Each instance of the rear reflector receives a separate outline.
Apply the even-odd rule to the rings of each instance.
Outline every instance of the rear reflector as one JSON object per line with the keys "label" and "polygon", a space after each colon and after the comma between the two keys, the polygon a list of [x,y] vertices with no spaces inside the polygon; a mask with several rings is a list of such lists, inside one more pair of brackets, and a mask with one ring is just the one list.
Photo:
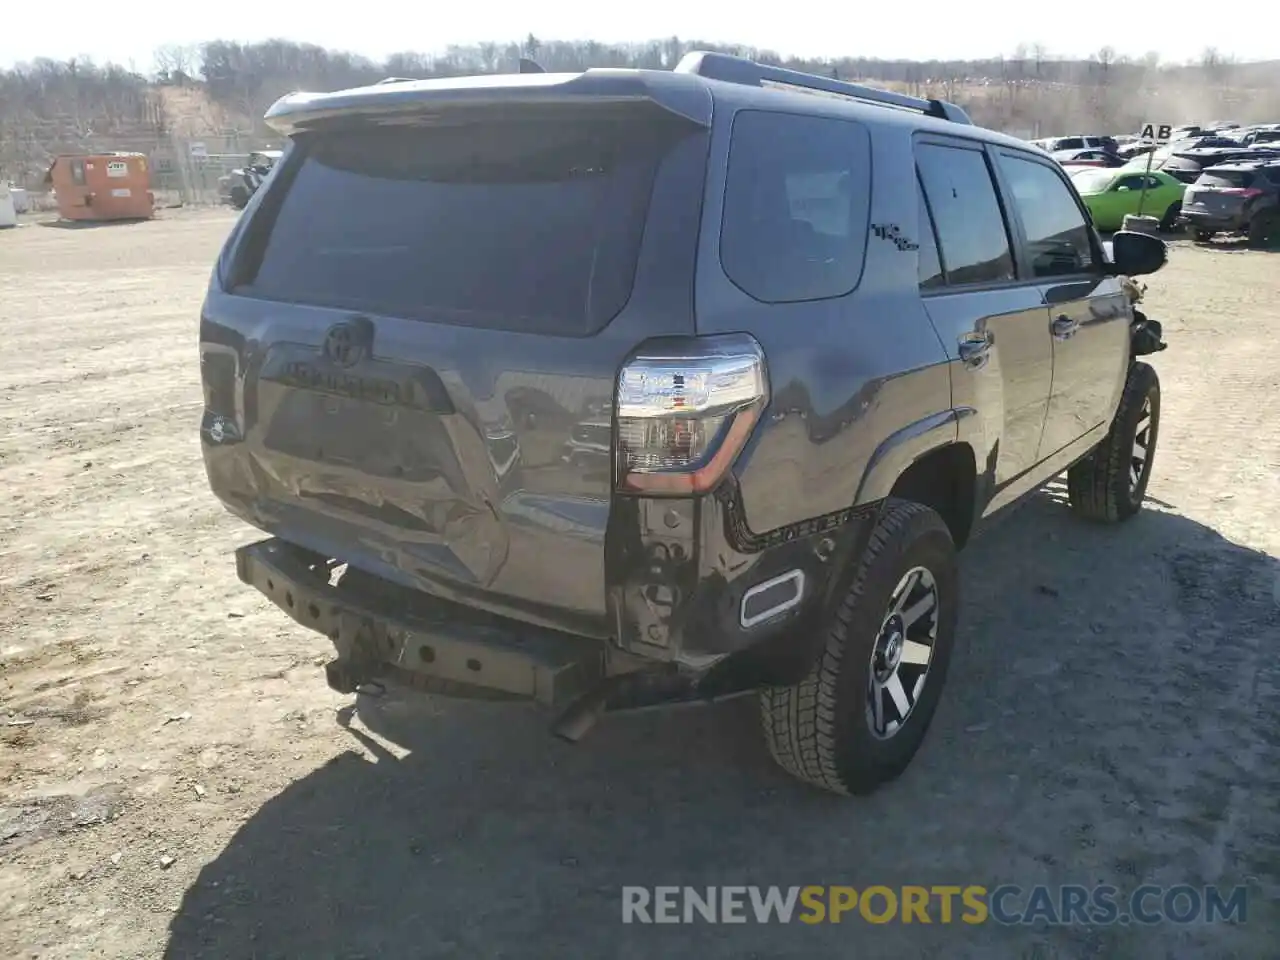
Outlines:
{"label": "rear reflector", "polygon": [[745,629],[775,617],[799,605],[804,596],[805,576],[802,570],[796,569],[753,586],[743,596],[740,611],[740,625]]}
{"label": "rear reflector", "polygon": [[618,489],[625,492],[678,496],[708,492],[720,481],[748,439],[768,398],[766,364],[758,342],[744,334],[673,342],[644,350],[626,363],[619,373],[617,388],[616,444]]}

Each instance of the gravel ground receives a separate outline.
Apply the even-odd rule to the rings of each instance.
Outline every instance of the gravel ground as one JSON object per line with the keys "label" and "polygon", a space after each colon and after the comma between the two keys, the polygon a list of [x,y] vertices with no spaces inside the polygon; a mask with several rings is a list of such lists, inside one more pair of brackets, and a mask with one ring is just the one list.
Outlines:
{"label": "gravel ground", "polygon": [[[1122,530],[1075,523],[1052,485],[965,551],[962,630],[946,693],[925,747],[901,781],[868,799],[842,801],[792,783],[767,760],[751,700],[612,718],[577,747],[550,739],[539,716],[522,707],[394,698],[353,705],[325,687],[320,668],[329,647],[237,582],[230,551],[255,535],[208,494],[199,455],[195,320],[211,262],[232,215],[176,213],[150,223],[74,230],[32,225],[0,234],[0,489],[0,956],[85,957],[798,957],[1259,958],[1276,956],[1280,937],[1280,670],[1280,369],[1273,354],[1280,275],[1276,254],[1176,245],[1169,268],[1150,280],[1149,313],[1164,320],[1171,348],[1155,360],[1164,384],[1163,422],[1148,510]],[[1245,924],[1070,926],[867,923],[852,914],[841,925],[623,926],[622,885],[999,884],[1249,885]]]}

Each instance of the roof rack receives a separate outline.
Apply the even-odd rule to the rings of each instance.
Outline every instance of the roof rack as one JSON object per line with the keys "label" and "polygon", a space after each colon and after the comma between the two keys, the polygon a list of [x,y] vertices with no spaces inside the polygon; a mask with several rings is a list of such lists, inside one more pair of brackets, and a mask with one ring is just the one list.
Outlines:
{"label": "roof rack", "polygon": [[928,116],[957,123],[972,124],[971,120],[961,107],[943,100],[920,98],[780,67],[774,67],[736,56],[706,51],[690,51],[674,68],[675,72],[691,74],[710,79],[751,86],[777,85],[806,89],[922,113]]}

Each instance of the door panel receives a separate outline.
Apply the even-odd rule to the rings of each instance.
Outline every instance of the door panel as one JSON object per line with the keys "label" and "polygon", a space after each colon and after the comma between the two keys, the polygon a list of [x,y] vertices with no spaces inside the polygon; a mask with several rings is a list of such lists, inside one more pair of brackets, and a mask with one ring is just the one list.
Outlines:
{"label": "door panel", "polygon": [[1052,387],[1037,458],[1043,460],[1110,419],[1116,405],[1127,364],[1129,307],[1118,280],[1103,276],[1101,252],[1077,196],[1060,170],[1027,153],[1001,150],[997,161],[1011,209],[1021,228],[1024,245],[1023,270],[1038,282],[1038,291],[1044,301],[1052,354]]}
{"label": "door panel", "polygon": [[[953,407],[973,407],[978,413],[982,435],[987,441],[989,461],[987,466],[988,496],[1035,465],[1046,415],[1051,380],[1052,350],[1047,329],[1047,314],[1040,290],[1035,285],[994,290],[936,294],[925,299],[926,309],[953,361]],[[973,335],[989,344],[984,353],[966,361],[964,345]]]}
{"label": "door panel", "polygon": [[[1018,281],[1008,229],[987,157],[981,149],[930,140],[915,146],[923,209],[930,213],[940,255],[942,284],[936,282],[931,257],[923,258],[920,278],[926,309],[952,362],[953,407],[975,409],[978,422],[975,447],[985,488],[978,493],[982,502],[1035,465],[1050,390],[1052,359],[1047,313],[1038,284]],[[921,222],[921,237],[929,235],[929,221]]]}
{"label": "door panel", "polygon": [[1044,432],[1039,448],[1039,459],[1046,458],[1097,426],[1108,422],[1114,412],[1127,368],[1129,304],[1115,278],[1094,278],[1047,284],[1041,288],[1048,307],[1052,337],[1053,369],[1052,386]]}

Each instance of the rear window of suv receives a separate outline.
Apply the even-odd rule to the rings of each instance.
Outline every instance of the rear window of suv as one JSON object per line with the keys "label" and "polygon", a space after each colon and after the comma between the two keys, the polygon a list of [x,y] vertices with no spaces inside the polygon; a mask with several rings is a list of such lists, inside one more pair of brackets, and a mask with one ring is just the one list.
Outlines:
{"label": "rear window of suv", "polygon": [[748,295],[763,302],[790,302],[834,298],[851,292],[861,279],[868,226],[870,185],[870,146],[868,130],[856,121],[750,110],[735,116],[728,163],[720,241],[721,262],[726,275]]}
{"label": "rear window of suv", "polygon": [[692,128],[667,121],[587,117],[578,110],[568,117],[535,121],[478,122],[449,127],[377,127],[314,137],[292,177],[258,262],[237,292],[261,298],[514,331],[578,335],[598,331],[622,309],[631,295],[655,172],[664,154]]}
{"label": "rear window of suv", "polygon": [[1212,170],[1202,172],[1196,182],[1196,186],[1204,186],[1228,189],[1233,188],[1247,188],[1253,185],[1255,174],[1251,171],[1236,171]]}

